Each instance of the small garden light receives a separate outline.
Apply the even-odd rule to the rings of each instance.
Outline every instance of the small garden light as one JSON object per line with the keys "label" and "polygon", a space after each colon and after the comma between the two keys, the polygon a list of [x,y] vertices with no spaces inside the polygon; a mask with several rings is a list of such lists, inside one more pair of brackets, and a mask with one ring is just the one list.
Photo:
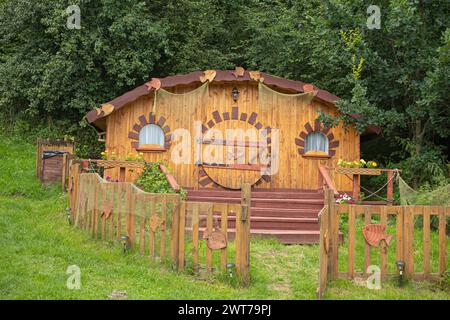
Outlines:
{"label": "small garden light", "polygon": [[231,279],[234,275],[235,271],[235,264],[233,263],[227,263],[226,266],[227,273],[228,273],[230,277]]}
{"label": "small garden light", "polygon": [[129,248],[129,237],[125,235],[123,236],[121,236],[121,240],[123,245],[123,252],[125,253]]}
{"label": "small garden light", "polygon": [[396,266],[399,273],[399,286],[401,287],[403,284],[403,277],[404,279],[403,273],[404,275],[405,262],[403,261],[396,261]]}
{"label": "small garden light", "polygon": [[72,223],[71,209],[70,208],[66,208],[66,213],[69,224],[70,226]]}

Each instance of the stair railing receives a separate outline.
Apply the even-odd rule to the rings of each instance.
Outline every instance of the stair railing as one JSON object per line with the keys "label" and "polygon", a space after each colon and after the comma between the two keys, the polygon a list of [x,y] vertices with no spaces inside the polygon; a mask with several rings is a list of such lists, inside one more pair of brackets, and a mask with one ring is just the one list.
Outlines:
{"label": "stair railing", "polygon": [[335,187],[333,181],[328,172],[327,168],[323,166],[319,166],[318,183],[318,189],[321,193],[326,188],[328,188],[332,190],[334,194],[334,195],[338,195],[339,193]]}
{"label": "stair railing", "polygon": [[162,164],[158,164],[160,169],[164,174],[171,187],[175,192],[179,193],[181,189],[180,185],[177,182],[173,175],[169,173],[168,169]]}

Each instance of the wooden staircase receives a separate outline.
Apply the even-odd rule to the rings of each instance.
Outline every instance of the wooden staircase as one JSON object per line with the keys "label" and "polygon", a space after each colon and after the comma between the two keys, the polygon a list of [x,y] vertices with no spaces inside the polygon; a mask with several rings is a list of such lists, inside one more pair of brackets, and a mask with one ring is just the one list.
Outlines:
{"label": "wooden staircase", "polygon": [[[323,206],[323,194],[319,193],[315,190],[295,190],[291,189],[283,190],[271,190],[258,189],[252,190],[251,213],[251,236],[274,237],[284,244],[307,244],[318,243],[320,231],[317,217],[318,213]],[[230,203],[240,203],[241,199],[241,195],[240,191],[231,191],[212,189],[202,189],[198,190],[188,189],[187,201]],[[230,215],[228,223],[231,233],[232,233],[235,226],[235,217]]]}

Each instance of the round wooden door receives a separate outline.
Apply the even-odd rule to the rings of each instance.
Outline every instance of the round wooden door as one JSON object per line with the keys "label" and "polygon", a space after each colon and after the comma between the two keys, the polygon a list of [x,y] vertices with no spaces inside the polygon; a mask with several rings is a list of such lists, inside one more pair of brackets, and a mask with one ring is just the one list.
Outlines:
{"label": "round wooden door", "polygon": [[262,179],[268,181],[267,169],[269,169],[268,165],[270,140],[268,137],[270,131],[257,121],[257,114],[253,113],[249,116],[245,113],[239,113],[238,108],[234,107],[231,113],[227,112],[220,115],[218,111],[212,113],[213,118],[204,125],[204,133],[203,137],[199,143],[201,144],[202,158],[199,181],[200,186],[204,187],[215,184],[228,189],[240,189],[244,183],[248,183],[252,185],[260,183]]}

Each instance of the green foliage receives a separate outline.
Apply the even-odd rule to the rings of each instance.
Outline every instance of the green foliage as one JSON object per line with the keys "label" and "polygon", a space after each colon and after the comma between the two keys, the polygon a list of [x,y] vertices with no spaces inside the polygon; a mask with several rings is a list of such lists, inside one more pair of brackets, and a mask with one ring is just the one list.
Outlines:
{"label": "green foliage", "polygon": [[344,42],[347,50],[352,54],[351,58],[352,68],[352,75],[354,80],[358,80],[361,77],[362,67],[364,63],[364,57],[359,57],[359,61],[360,62],[356,63],[357,57],[358,48],[363,42],[362,34],[360,29],[354,29],[347,31],[340,31],[340,35]]}
{"label": "green foliage", "polygon": [[410,182],[412,187],[417,188],[425,183],[435,187],[449,182],[449,175],[448,168],[446,164],[446,160],[442,153],[442,149],[431,145],[426,145],[419,154],[416,154],[403,160],[398,163],[398,167],[403,170],[402,172],[402,176],[405,180]]}
{"label": "green foliage", "polygon": [[[158,262],[149,262],[148,256],[140,256],[136,251],[123,255],[121,243],[96,241],[85,231],[69,226],[64,210],[67,204],[66,196],[54,190],[43,188],[39,191],[40,186],[34,176],[35,151],[32,145],[0,138],[0,165],[3,165],[0,177],[0,267],[0,299],[107,299],[113,290],[126,291],[130,299],[316,299],[319,249],[318,245],[298,246],[286,246],[272,239],[252,239],[250,265],[251,283],[249,288],[237,288],[212,279],[201,281],[195,276],[169,271]],[[396,288],[395,283],[385,282],[381,290],[368,290],[349,281],[342,280],[330,283],[325,298],[332,299],[450,299],[448,286],[437,287],[435,283],[421,282],[408,283],[404,288]],[[66,286],[68,276],[67,267],[75,264],[81,268],[81,290],[69,290]],[[363,265],[364,254],[357,255],[357,265]],[[35,196],[29,197],[30,192],[18,193],[12,190],[33,190]],[[363,241],[357,241],[357,250],[364,250]],[[431,232],[432,242],[436,242],[437,233]],[[341,257],[345,257],[347,247],[341,247],[342,253]],[[421,232],[415,232],[415,237],[421,240]],[[390,256],[389,261],[395,261],[395,257]],[[438,262],[434,258],[432,268]],[[11,171],[15,174],[2,175]],[[389,249],[389,254],[396,252]],[[3,189],[10,186],[14,189]],[[358,239],[362,236],[357,232]]]}
{"label": "green foliage", "polygon": [[[70,2],[81,7],[81,30],[68,30],[66,26],[68,2],[64,0],[0,1],[0,122],[4,134],[18,134],[32,142],[30,137],[75,136],[80,157],[98,157],[103,148],[98,142],[94,131],[84,126],[82,118],[87,111],[154,77],[160,77],[197,70],[232,68],[236,65],[314,84],[341,97],[337,105],[344,116],[332,119],[319,113],[319,119],[332,127],[343,121],[346,127],[353,125],[361,133],[367,125],[382,125],[384,142],[375,158],[382,164],[403,162],[413,165],[424,151],[434,150],[448,161],[447,139],[450,134],[450,117],[448,81],[450,77],[450,32],[448,16],[449,3],[445,0],[427,1],[380,1],[382,29],[369,30],[366,26],[368,2],[347,0],[275,1],[255,0],[243,1],[189,0],[174,1],[90,0]],[[430,179],[419,178],[417,183],[430,182]],[[352,114],[363,115],[355,119]]]}
{"label": "green foliage", "polygon": [[57,198],[61,191],[59,183],[41,187],[41,183],[36,178],[36,154],[35,145],[30,144],[0,136],[0,196],[7,196],[12,198],[21,197],[34,200],[38,199]]}
{"label": "green foliage", "polygon": [[[164,173],[160,170],[159,165],[164,164],[167,168],[167,164],[163,161],[156,161],[158,162],[146,163],[145,167],[141,174],[137,178],[135,183],[138,187],[146,192],[153,193],[173,193],[175,192],[170,185]],[[181,199],[186,199],[187,191],[182,188],[180,192]]]}

